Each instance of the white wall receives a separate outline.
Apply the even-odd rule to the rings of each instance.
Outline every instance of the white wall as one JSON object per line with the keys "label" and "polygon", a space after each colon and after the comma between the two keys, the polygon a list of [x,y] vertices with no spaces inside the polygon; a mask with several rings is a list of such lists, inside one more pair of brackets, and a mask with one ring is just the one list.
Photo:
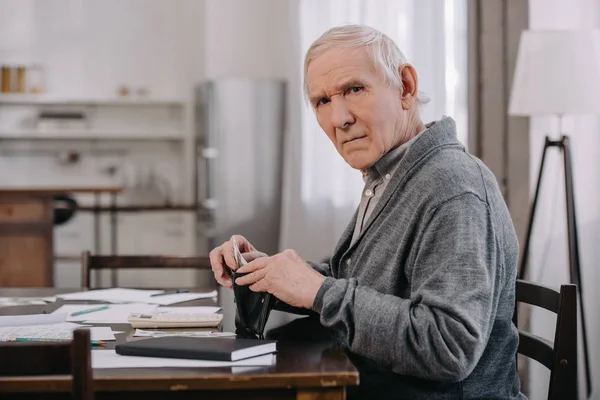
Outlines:
{"label": "white wall", "polygon": [[[292,38],[298,1],[260,0],[177,0],[88,0],[84,2],[32,0],[0,0],[0,64],[41,62],[46,66],[47,92],[60,97],[113,98],[119,86],[125,84],[134,90],[140,87],[148,87],[151,97],[190,99],[194,85],[205,80],[223,77],[279,78],[287,80],[295,79],[299,87],[299,69]],[[150,166],[171,181],[176,202],[189,202],[192,188],[188,166],[195,152],[189,142],[176,144],[104,143],[104,147],[121,147],[142,155],[113,156],[107,161],[101,157],[85,156],[80,164],[67,169],[58,165],[52,157],[24,157],[15,164],[15,159],[0,160],[0,165],[19,165],[19,171],[47,171],[45,179],[63,179],[65,175],[85,177],[87,183],[106,178],[100,171],[112,162],[125,172],[136,171],[131,164],[142,163],[141,168],[147,171]],[[147,232],[160,232],[165,226],[161,218],[126,218],[120,241],[120,251],[140,253],[142,247],[174,254],[181,252],[180,246],[165,248],[161,234],[151,235]],[[92,246],[91,216],[87,215],[57,231],[58,251],[74,253]],[[60,286],[77,285],[77,263],[59,266],[57,279]],[[193,133],[189,107],[184,110],[182,123],[189,138]],[[288,108],[297,107],[299,95],[295,86],[290,84]],[[5,107],[0,107],[0,123],[15,122]],[[126,201],[130,196],[126,193],[121,199]],[[61,142],[69,148],[75,144]],[[91,146],[79,144],[84,150]],[[293,123],[287,123],[293,133]],[[103,146],[91,145],[95,149]]]}
{"label": "white wall", "polygon": [[[600,288],[600,272],[597,267],[600,256],[600,174],[600,119],[592,116],[580,117],[568,117],[564,119],[563,130],[571,137],[577,217],[578,219],[582,281],[593,384],[595,388],[592,398],[600,400],[600,303],[597,299],[597,293]],[[564,186],[562,159],[555,148],[548,153],[539,210],[536,216],[529,266],[532,280],[557,288],[563,283],[569,282],[569,275]],[[551,29],[577,29],[600,28],[600,4],[595,0],[529,0],[530,30]],[[549,133],[556,138],[558,130],[557,119],[549,117],[531,118],[530,131],[530,142],[531,152],[530,163],[532,196],[535,189],[544,136]],[[547,395],[549,374],[546,369],[532,362],[532,387],[531,400],[544,399]],[[553,341],[554,318],[543,310],[532,314],[532,331]],[[583,386],[580,385],[580,397],[585,398]],[[580,367],[580,376],[583,377],[583,367]]]}
{"label": "white wall", "polygon": [[289,13],[290,8],[294,6],[295,1],[259,0],[246,1],[242,0],[205,0],[205,23],[204,30],[206,47],[205,56],[206,78],[229,77],[248,77],[259,78],[270,77],[287,78],[289,74],[288,61],[292,58],[291,31]]}
{"label": "white wall", "polygon": [[[194,84],[204,80],[223,77],[281,78],[288,81],[288,102],[287,135],[297,135],[299,131],[297,114],[300,98],[300,59],[297,35],[298,0],[125,0],[87,0],[83,2],[56,0],[49,4],[44,0],[0,0],[0,63],[44,61],[48,66],[49,89],[65,96],[113,96],[118,85],[126,83],[133,87],[148,86],[152,95],[167,97],[174,96],[189,97]],[[165,224],[156,218],[141,226],[138,221],[128,223],[127,233],[134,238],[142,232],[160,232]],[[63,286],[76,284],[78,280],[77,268],[63,268],[58,277]],[[162,242],[159,234],[145,240],[137,238],[131,243],[142,243],[153,250]],[[70,231],[71,247],[90,246],[90,241],[77,238]],[[156,154],[157,159],[163,159],[166,154]],[[190,156],[192,147],[183,150]],[[222,294],[230,299],[230,291]]]}

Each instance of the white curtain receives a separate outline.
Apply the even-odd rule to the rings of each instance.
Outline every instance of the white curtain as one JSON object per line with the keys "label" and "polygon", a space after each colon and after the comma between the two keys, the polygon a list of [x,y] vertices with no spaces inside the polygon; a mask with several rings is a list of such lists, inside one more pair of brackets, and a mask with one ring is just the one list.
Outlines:
{"label": "white curtain", "polygon": [[[467,122],[466,75],[467,22],[466,0],[447,0],[441,4],[438,0],[300,0],[299,4],[298,23],[300,51],[297,62],[302,65],[304,55],[312,42],[328,29],[334,26],[349,23],[367,24],[385,33],[394,40],[418,71],[420,89],[432,100],[421,109],[424,122],[440,119],[441,115],[450,115],[457,120],[460,138],[466,143]],[[289,135],[286,145],[286,162],[282,233],[282,248],[295,248],[306,259],[317,261],[331,254],[343,230],[348,223],[360,199],[361,190],[364,184],[360,173],[347,165],[318,125],[311,107],[303,99],[297,101],[300,117],[292,117],[301,127],[296,135]],[[297,88],[291,88],[299,97],[303,92]],[[296,83],[301,86],[302,79],[300,75]]]}

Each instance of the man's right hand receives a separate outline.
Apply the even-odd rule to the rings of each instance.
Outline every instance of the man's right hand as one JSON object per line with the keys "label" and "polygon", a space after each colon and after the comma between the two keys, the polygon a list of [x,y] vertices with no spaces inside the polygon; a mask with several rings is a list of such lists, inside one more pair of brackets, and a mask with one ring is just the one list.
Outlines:
{"label": "man's right hand", "polygon": [[228,268],[234,271],[237,269],[237,264],[234,253],[233,241],[235,240],[238,246],[238,248],[245,260],[249,262],[260,257],[266,257],[266,254],[256,250],[252,244],[244,237],[240,235],[233,235],[230,240],[215,248],[210,252],[209,256],[212,270],[216,280],[220,284],[225,287],[232,288],[232,283],[231,276],[229,273]]}

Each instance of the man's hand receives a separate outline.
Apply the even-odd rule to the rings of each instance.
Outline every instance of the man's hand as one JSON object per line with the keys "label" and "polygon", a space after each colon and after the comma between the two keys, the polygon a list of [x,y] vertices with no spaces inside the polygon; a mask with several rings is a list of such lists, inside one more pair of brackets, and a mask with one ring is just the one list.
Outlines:
{"label": "man's hand", "polygon": [[209,257],[213,273],[217,282],[223,286],[230,288],[232,287],[231,277],[227,269],[236,270],[237,266],[233,248],[233,241],[235,240],[242,255],[246,261],[251,261],[260,257],[266,257],[267,255],[256,250],[252,244],[244,237],[240,235],[233,235],[230,240],[215,248],[210,252]]}
{"label": "man's hand", "polygon": [[279,299],[294,307],[312,308],[317,293],[326,278],[312,268],[293,250],[287,250],[283,252],[270,257],[260,257],[237,270],[241,273],[249,273],[236,279],[237,285],[248,285],[251,290],[257,292],[269,292]]}

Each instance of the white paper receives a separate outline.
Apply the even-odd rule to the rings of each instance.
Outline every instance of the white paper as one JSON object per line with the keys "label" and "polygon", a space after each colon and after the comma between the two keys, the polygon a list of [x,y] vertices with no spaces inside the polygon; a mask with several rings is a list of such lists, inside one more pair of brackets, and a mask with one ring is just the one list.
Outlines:
{"label": "white paper", "polygon": [[154,297],[148,297],[144,302],[155,304],[164,305],[168,305],[190,301],[199,299],[210,298],[216,297],[218,293],[215,289],[214,291],[203,293],[179,293],[175,294],[165,295]]}
{"label": "white paper", "polygon": [[83,326],[68,322],[63,322],[54,324],[5,327],[0,327],[0,340],[4,341],[20,337],[27,338],[58,339],[72,339],[72,331]]}
{"label": "white paper", "polygon": [[154,337],[175,336],[198,337],[236,337],[236,334],[231,332],[209,331],[171,331],[173,330],[165,331],[158,331],[152,330],[136,329],[133,337]]}
{"label": "white paper", "polygon": [[141,302],[152,294],[163,292],[160,290],[141,290],[131,289],[114,288],[108,289],[92,290],[88,291],[56,295],[65,300],[82,300],[114,302],[116,303],[125,302]]}
{"label": "white paper", "polygon": [[158,313],[166,313],[170,314],[177,313],[184,313],[210,314],[218,312],[222,308],[220,307],[197,306],[199,307],[159,307],[153,312]]}
{"label": "white paper", "polygon": [[115,303],[142,303],[167,305],[199,299],[217,297],[217,290],[205,293],[180,293],[151,297],[154,294],[162,293],[162,290],[145,290],[133,289],[113,288],[111,289],[105,289],[57,295],[57,296],[66,300],[90,300],[103,301]]}
{"label": "white paper", "polygon": [[111,327],[94,327],[96,326],[88,328],[90,331],[91,340],[96,341],[116,341],[115,334],[116,332],[112,331]]}
{"label": "white paper", "polygon": [[0,307],[12,306],[31,305],[44,305],[48,302],[52,302],[56,301],[56,297],[0,297]]}
{"label": "white paper", "polygon": [[22,326],[14,327],[4,327],[0,328],[0,341],[6,341],[10,339],[19,338],[55,339],[58,340],[71,340],[73,337],[73,331],[79,328],[90,329],[91,340],[110,341],[116,340],[114,333],[110,327],[91,327],[68,322],[54,324]]}
{"label": "white paper", "polygon": [[276,354],[268,354],[243,360],[232,362],[196,360],[165,358],[127,356],[119,355],[113,350],[92,350],[92,368],[96,369],[119,368],[151,368],[174,367],[206,367],[241,366],[267,366],[274,365],[276,361]]}
{"label": "white paper", "polygon": [[51,296],[49,297],[42,297],[41,299],[47,302],[56,302],[57,298],[56,296]]}
{"label": "white paper", "polygon": [[54,313],[50,314],[38,314],[28,315],[6,316],[0,316],[0,327],[17,326],[37,325],[58,323],[65,322],[67,315],[64,313]]}
{"label": "white paper", "polygon": [[127,318],[132,313],[150,313],[154,311],[157,305],[144,304],[142,303],[134,303],[130,304],[109,304],[107,309],[74,316],[70,314],[80,311],[102,307],[102,304],[72,304],[64,305],[53,312],[55,313],[67,313],[67,321],[75,322],[88,321],[93,321],[96,323],[128,323]]}

